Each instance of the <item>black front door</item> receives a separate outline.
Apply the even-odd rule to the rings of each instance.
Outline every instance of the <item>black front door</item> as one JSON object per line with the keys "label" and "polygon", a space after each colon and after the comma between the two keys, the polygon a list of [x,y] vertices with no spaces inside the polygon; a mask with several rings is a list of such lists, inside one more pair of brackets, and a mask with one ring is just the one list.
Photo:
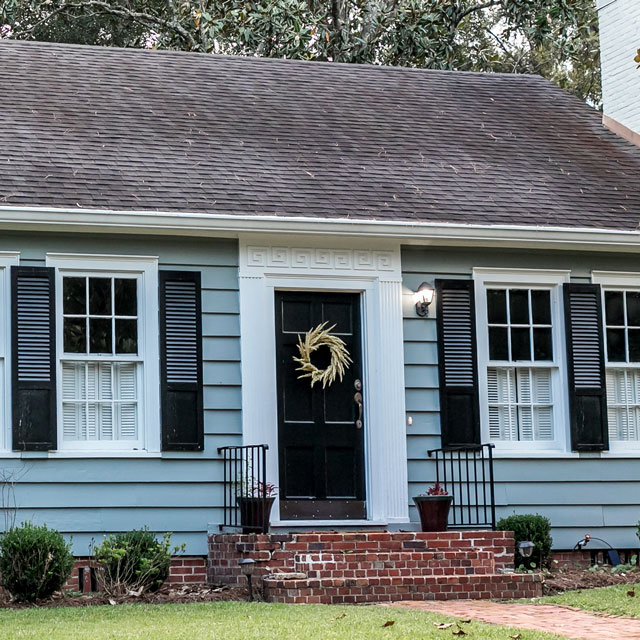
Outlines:
{"label": "black front door", "polygon": [[[360,418],[360,404],[353,398],[362,387],[360,316],[360,294],[338,293],[276,292],[276,347],[277,363],[280,519],[332,519],[365,518],[364,446],[364,416]],[[340,382],[339,378],[325,388],[317,381],[312,388],[310,378],[299,379],[298,365],[293,358],[298,355],[298,338],[325,321],[327,328],[335,325],[331,332],[343,340],[353,362]],[[328,348],[320,347],[310,359],[321,370],[331,362]]]}

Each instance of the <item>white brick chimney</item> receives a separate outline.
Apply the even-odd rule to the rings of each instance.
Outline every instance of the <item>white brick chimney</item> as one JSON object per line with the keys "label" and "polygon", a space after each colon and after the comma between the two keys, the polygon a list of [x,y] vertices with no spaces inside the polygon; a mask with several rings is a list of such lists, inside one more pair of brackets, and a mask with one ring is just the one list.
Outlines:
{"label": "white brick chimney", "polygon": [[[604,124],[615,130],[616,123],[640,136],[640,70],[633,60],[640,45],[640,0],[597,0],[600,36],[604,120]],[[624,132],[616,131],[625,138]]]}

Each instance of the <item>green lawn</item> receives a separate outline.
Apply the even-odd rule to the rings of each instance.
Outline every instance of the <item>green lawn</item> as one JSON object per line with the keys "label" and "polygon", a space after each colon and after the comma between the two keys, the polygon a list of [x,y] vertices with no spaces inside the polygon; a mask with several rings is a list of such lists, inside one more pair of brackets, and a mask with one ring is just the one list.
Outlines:
{"label": "green lawn", "polygon": [[[429,613],[374,606],[358,607],[310,605],[288,605],[237,603],[218,603],[175,605],[126,605],[46,609],[0,610],[0,637],[4,640],[16,638],[30,638],[62,640],[77,639],[87,640],[141,638],[145,640],[164,639],[272,640],[391,639],[400,640],[445,639],[461,637],[453,634],[457,626],[438,631],[432,623],[447,621],[445,617]],[[524,631],[475,623],[460,625],[467,634],[464,638],[488,640],[506,640],[520,632],[520,640],[558,640],[559,636],[531,631]],[[385,622],[394,620],[394,625],[384,627]]]}
{"label": "green lawn", "polygon": [[[633,586],[623,584],[607,587],[574,591],[570,591],[560,595],[550,596],[539,599],[539,603],[552,603],[573,606],[583,609],[631,617],[640,617],[640,585]],[[632,590],[636,595],[632,597],[626,594]]]}

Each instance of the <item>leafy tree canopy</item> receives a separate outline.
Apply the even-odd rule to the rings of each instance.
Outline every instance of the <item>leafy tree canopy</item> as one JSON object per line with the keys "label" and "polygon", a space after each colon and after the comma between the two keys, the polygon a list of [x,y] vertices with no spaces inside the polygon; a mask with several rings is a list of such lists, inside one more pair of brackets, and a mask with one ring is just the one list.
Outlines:
{"label": "leafy tree canopy", "polygon": [[229,0],[0,0],[0,29],[10,38],[121,46],[167,48],[232,54],[463,70],[538,73],[593,104],[600,103],[600,88],[597,25],[594,0],[263,0],[259,2]]}

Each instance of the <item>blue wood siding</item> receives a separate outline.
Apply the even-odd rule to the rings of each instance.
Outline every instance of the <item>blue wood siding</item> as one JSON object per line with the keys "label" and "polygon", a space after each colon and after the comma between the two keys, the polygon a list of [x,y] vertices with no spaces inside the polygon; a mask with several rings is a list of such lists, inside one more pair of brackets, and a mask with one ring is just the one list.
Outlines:
{"label": "blue wood siding", "polygon": [[[598,254],[569,251],[517,251],[513,250],[404,247],[402,253],[406,400],[407,414],[414,422],[407,429],[409,484],[409,498],[425,490],[434,480],[434,467],[425,454],[428,449],[440,447],[440,433],[436,339],[435,304],[430,307],[431,317],[423,319],[416,315],[411,294],[424,281],[432,282],[437,278],[471,278],[473,267],[570,269],[573,282],[589,282],[591,270],[640,272],[637,257],[632,254]],[[497,459],[495,465],[498,517],[519,513],[539,513],[550,518],[553,527],[554,547],[570,548],[588,532],[622,548],[636,548],[640,544],[636,535],[640,512],[640,456],[625,458],[589,453],[576,458]],[[411,519],[417,521],[417,513],[411,503]]]}
{"label": "blue wood siding", "polygon": [[18,479],[14,495],[18,507],[17,521],[30,520],[56,528],[73,537],[74,553],[88,556],[92,539],[99,541],[103,534],[147,526],[158,532],[173,531],[175,543],[187,543],[187,554],[206,554],[206,535],[209,524],[221,522],[222,486],[222,468],[217,455],[217,446],[241,443],[241,393],[238,288],[238,248],[235,240],[144,237],[140,236],[112,237],[84,235],[3,233],[0,239],[0,250],[20,250],[22,265],[44,265],[46,252],[90,253],[159,256],[159,269],[200,271],[202,275],[205,435],[205,449],[201,452],[166,452],[159,458],[89,458],[47,459],[47,454],[26,453],[19,459],[1,459],[0,467],[5,474],[13,470]]}

